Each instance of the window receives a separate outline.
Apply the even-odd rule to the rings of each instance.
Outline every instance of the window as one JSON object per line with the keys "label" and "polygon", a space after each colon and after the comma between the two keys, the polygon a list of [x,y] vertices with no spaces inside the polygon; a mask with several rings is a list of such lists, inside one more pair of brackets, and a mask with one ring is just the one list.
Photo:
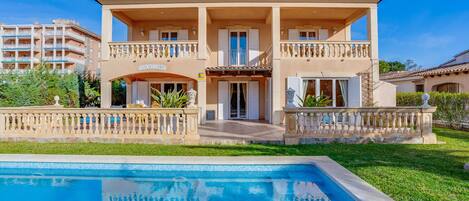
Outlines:
{"label": "window", "polygon": [[454,93],[458,93],[459,91],[459,84],[455,83],[444,83],[439,85],[433,86],[433,91],[442,92]]}
{"label": "window", "polygon": [[176,41],[178,36],[178,33],[174,31],[165,31],[161,32],[161,40],[164,41]]}
{"label": "window", "polygon": [[424,85],[423,84],[420,84],[416,85],[416,92],[424,92]]}
{"label": "window", "polygon": [[235,66],[239,66],[246,65],[247,63],[247,32],[245,31],[232,31],[234,32],[230,32],[230,37],[229,42],[230,40],[230,65]]}
{"label": "window", "polygon": [[318,36],[317,31],[300,31],[299,34],[299,39],[302,40],[318,40]]}
{"label": "window", "polygon": [[344,79],[303,79],[303,97],[304,99],[307,95],[316,96],[322,95],[333,101],[327,106],[338,107],[346,107],[348,99],[348,81]]}

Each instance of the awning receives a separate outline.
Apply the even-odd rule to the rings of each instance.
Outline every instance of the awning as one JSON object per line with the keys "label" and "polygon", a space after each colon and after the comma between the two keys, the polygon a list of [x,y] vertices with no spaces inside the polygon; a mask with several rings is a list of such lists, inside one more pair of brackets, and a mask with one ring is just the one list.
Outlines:
{"label": "awning", "polygon": [[209,76],[217,76],[226,75],[237,76],[241,75],[248,76],[258,75],[266,77],[270,77],[271,75],[272,69],[271,67],[251,66],[218,66],[216,67],[207,67],[206,70],[206,75]]}

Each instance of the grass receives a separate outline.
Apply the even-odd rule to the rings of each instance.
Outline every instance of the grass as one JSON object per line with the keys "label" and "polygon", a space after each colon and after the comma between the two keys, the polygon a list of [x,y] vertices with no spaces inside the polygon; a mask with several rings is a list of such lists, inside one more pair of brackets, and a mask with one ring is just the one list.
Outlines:
{"label": "grass", "polygon": [[435,132],[438,136],[438,140],[446,142],[446,144],[432,145],[393,145],[373,144],[351,145],[340,144],[318,145],[287,146],[271,145],[196,146],[176,146],[129,144],[88,144],[30,143],[24,142],[18,143],[0,142],[0,153],[29,154],[79,154],[102,155],[159,155],[182,156],[224,156],[271,155],[275,156],[286,155],[299,155],[303,156],[324,155],[330,157],[368,182],[396,200],[469,200],[469,172],[463,170],[464,163],[469,161],[469,132],[458,131],[436,127]]}

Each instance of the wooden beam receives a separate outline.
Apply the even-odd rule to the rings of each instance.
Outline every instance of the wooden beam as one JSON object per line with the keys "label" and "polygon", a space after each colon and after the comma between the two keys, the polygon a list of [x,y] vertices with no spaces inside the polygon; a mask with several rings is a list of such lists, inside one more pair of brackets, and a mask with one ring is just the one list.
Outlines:
{"label": "wooden beam", "polygon": [[359,9],[356,11],[346,19],[345,20],[345,25],[349,25],[354,23],[357,20],[366,15],[366,9]]}
{"label": "wooden beam", "polygon": [[112,12],[114,17],[115,17],[124,23],[128,26],[133,26],[131,25],[135,22],[132,19],[122,12],[120,11],[114,11]]}

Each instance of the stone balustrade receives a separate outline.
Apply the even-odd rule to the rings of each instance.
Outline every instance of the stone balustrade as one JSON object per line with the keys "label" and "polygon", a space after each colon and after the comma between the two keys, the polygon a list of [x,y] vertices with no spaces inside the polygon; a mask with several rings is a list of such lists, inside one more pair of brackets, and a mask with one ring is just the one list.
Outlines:
{"label": "stone balustrade", "polygon": [[431,144],[436,143],[436,137],[432,132],[432,114],[437,109],[433,107],[390,107],[388,108],[285,108],[286,127],[285,140],[286,144],[331,142],[358,143],[373,142],[380,143],[420,143]]}
{"label": "stone balustrade", "polygon": [[0,140],[56,141],[67,142],[74,141],[97,142],[128,142],[151,143],[191,144],[198,143],[199,137],[197,128],[198,124],[198,108],[185,108],[181,109],[173,108],[149,109],[145,108],[133,109],[86,109],[70,108],[50,107],[48,108],[0,108]]}
{"label": "stone balustrade", "polygon": [[282,58],[370,58],[370,42],[366,41],[343,41],[339,42],[325,41],[282,41],[280,45],[281,53]]}
{"label": "stone balustrade", "polygon": [[163,59],[186,58],[196,58],[198,53],[198,41],[149,41],[147,42],[115,42],[109,43],[110,49],[110,59],[143,59],[147,58],[152,59],[156,59],[160,58]]}

